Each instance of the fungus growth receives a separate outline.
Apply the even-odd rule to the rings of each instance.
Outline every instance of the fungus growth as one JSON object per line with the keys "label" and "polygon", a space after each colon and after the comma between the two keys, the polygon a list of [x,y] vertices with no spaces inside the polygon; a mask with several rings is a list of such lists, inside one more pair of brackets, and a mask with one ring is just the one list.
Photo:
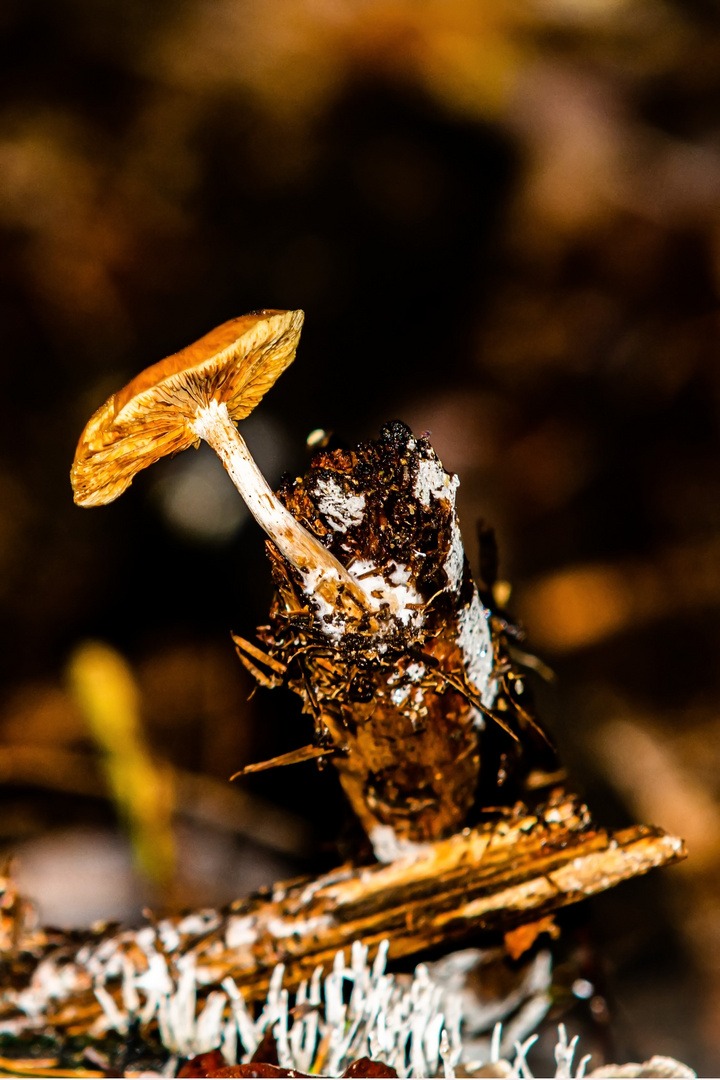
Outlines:
{"label": "fungus growth", "polygon": [[367,589],[291,515],[271,491],[234,422],[246,418],[294,358],[304,317],[302,311],[263,310],[228,321],[183,350],[144,370],[93,414],[81,435],[71,472],[75,503],[86,508],[110,503],[125,491],[137,473],[162,458],[206,441],[218,455],[252,514],[279,550],[301,575],[315,594],[341,611],[358,618],[379,608]]}

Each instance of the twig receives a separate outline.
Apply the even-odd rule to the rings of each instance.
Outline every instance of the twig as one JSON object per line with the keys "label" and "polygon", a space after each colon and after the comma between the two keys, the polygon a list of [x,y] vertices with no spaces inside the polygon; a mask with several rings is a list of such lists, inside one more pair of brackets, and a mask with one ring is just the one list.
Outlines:
{"label": "twig", "polygon": [[682,841],[655,828],[638,826],[613,834],[593,827],[586,809],[574,797],[559,796],[535,815],[520,807],[514,816],[466,830],[450,838],[418,847],[412,854],[389,865],[345,866],[321,877],[276,886],[271,896],[259,895],[235,902],[223,912],[207,912],[159,921],[154,928],[85,938],[49,936],[43,948],[35,932],[33,970],[44,962],[42,978],[26,975],[29,984],[18,992],[17,970],[5,991],[0,1012],[0,1027],[16,1031],[42,1024],[76,1033],[88,1030],[101,1012],[93,990],[98,983],[120,1000],[123,969],[141,979],[160,950],[172,966],[191,953],[199,985],[211,990],[229,975],[249,1000],[265,996],[274,965],[285,964],[285,986],[294,988],[320,964],[329,969],[337,951],[360,939],[374,952],[383,938],[390,938],[390,958],[413,955],[440,943],[447,945],[482,933],[507,931],[657,867],[686,857]]}

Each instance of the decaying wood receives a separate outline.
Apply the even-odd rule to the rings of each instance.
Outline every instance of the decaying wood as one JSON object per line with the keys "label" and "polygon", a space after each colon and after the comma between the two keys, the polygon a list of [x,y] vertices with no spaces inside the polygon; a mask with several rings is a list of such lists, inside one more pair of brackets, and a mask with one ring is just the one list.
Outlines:
{"label": "decaying wood", "polygon": [[[321,450],[305,476],[286,481],[278,494],[291,513],[339,559],[381,607],[373,623],[351,623],[312,591],[291,565],[268,544],[276,593],[268,625],[257,630],[264,650],[236,636],[239,656],[261,685],[268,687],[284,682],[302,698],[304,710],[314,718],[316,745],[332,754],[345,791],[380,858],[393,857],[405,842],[436,840],[463,828],[474,805],[497,804],[496,780],[502,783],[514,769],[516,779],[531,772],[531,742],[545,739],[530,710],[522,703],[527,696],[520,671],[507,650],[507,622],[490,610],[491,594],[477,589],[465,557],[455,505],[458,478],[446,472],[428,441],[397,421],[384,426],[379,440],[348,450]],[[502,765],[480,791],[479,784],[490,731],[497,727],[505,744]],[[544,764],[552,771],[557,765],[550,753]],[[506,793],[503,804],[517,796]]]}
{"label": "decaying wood", "polygon": [[264,997],[272,970],[277,963],[286,965],[285,986],[295,987],[320,964],[330,969],[335,953],[359,938],[373,951],[388,937],[390,959],[417,954],[438,943],[449,945],[492,932],[505,932],[658,866],[685,858],[682,841],[657,829],[639,826],[613,834],[593,826],[586,809],[574,798],[559,793],[539,812],[531,814],[521,807],[508,816],[427,845],[393,864],[356,867],[347,865],[316,879],[302,879],[236,902],[223,912],[206,911],[162,921],[141,930],[71,937],[37,929],[24,936],[5,932],[4,990],[0,1010],[0,1030],[20,1030],[41,1026],[79,1033],[90,1028],[102,1011],[93,991],[100,984],[120,1001],[123,979],[141,978],[159,952],[174,971],[180,958],[193,956],[198,984],[209,991],[229,975],[249,1000]]}

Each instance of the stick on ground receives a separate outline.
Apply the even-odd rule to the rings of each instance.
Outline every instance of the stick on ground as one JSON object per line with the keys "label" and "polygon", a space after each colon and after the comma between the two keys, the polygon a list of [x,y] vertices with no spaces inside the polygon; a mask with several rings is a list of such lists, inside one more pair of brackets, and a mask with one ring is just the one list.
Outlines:
{"label": "stick on ground", "polygon": [[20,1031],[47,1026],[74,1034],[89,1030],[102,1013],[93,989],[101,983],[119,1003],[130,982],[142,994],[143,978],[158,952],[163,955],[172,973],[180,959],[192,953],[201,994],[210,991],[230,975],[249,1001],[264,998],[274,965],[285,964],[284,985],[292,990],[320,964],[329,970],[336,952],[359,938],[374,952],[383,939],[390,938],[390,959],[413,955],[439,944],[450,946],[493,932],[504,933],[649,870],[685,858],[684,842],[653,827],[636,826],[613,834],[594,827],[584,806],[574,797],[561,793],[532,815],[519,806],[513,815],[430,844],[394,863],[363,867],[343,866],[316,879],[302,879],[234,903],[222,912],[206,911],[161,921],[142,930],[84,936],[35,931],[6,954],[5,986],[0,1007],[0,1030]]}

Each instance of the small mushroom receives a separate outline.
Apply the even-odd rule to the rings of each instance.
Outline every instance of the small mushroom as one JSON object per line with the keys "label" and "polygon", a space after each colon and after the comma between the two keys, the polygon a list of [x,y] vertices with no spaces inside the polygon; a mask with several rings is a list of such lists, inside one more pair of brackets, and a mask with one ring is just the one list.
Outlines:
{"label": "small mushroom", "polygon": [[281,504],[260,472],[234,422],[246,418],[294,358],[304,318],[303,311],[263,310],[230,320],[181,351],[144,370],[94,413],[81,435],[70,475],[76,504],[86,507],[108,504],[125,491],[139,471],[165,456],[206,441],[217,453],[252,514],[282,554],[301,573],[306,591],[355,619],[379,607],[356,578]]}

